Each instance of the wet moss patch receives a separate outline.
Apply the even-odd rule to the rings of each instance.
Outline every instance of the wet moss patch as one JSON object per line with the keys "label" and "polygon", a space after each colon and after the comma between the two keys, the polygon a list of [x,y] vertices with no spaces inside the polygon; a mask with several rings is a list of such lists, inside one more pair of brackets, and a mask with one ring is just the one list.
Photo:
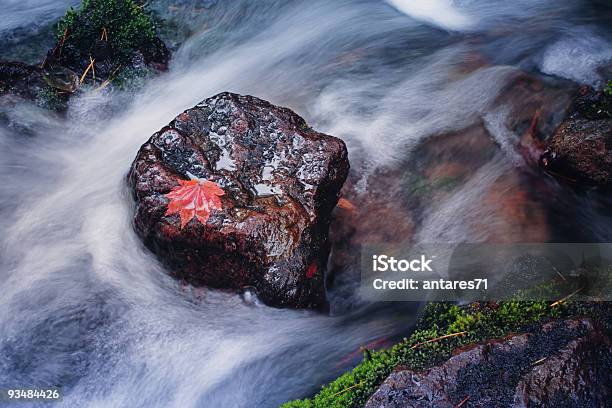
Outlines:
{"label": "wet moss patch", "polygon": [[36,102],[38,106],[52,111],[59,112],[66,111],[68,99],[66,94],[57,89],[49,86],[45,86],[39,90],[36,96]]}
{"label": "wet moss patch", "polygon": [[58,24],[57,35],[57,44],[51,55],[62,65],[78,72],[85,71],[91,62],[95,60],[95,67],[102,76],[111,74],[117,67],[122,66],[134,65],[134,59],[140,57],[146,62],[156,62],[163,63],[167,62],[168,52],[164,45],[156,36],[157,25],[146,9],[144,2],[129,0],[84,0],[79,9],[70,9]]}

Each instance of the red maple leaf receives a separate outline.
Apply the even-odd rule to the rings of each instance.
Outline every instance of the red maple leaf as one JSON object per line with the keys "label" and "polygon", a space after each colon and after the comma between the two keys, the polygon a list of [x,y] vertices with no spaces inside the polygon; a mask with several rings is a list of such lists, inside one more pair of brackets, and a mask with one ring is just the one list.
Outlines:
{"label": "red maple leaf", "polygon": [[169,193],[165,195],[170,200],[165,215],[171,215],[179,212],[181,223],[181,228],[184,228],[194,217],[205,225],[212,210],[221,210],[222,206],[219,197],[224,195],[224,191],[214,182],[199,179],[195,176],[189,175],[191,180],[178,180],[180,185],[172,189]]}
{"label": "red maple leaf", "polygon": [[312,262],[309,266],[306,272],[306,277],[309,279],[313,278],[315,275],[317,271],[317,266],[316,262]]}

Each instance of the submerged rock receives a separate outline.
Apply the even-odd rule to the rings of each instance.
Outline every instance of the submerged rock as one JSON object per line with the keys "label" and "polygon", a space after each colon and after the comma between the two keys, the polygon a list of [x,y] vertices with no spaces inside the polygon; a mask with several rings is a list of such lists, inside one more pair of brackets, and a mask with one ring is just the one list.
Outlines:
{"label": "submerged rock", "polygon": [[[349,169],[346,147],[340,139],[314,131],[294,112],[251,96],[222,93],[206,100],[176,117],[170,124],[155,134],[141,147],[129,173],[129,180],[136,202],[135,228],[147,246],[169,266],[172,274],[194,283],[219,288],[240,288],[254,287],[261,299],[268,304],[277,306],[318,307],[325,302],[323,276],[329,251],[328,234],[331,212],[335,205]],[[166,215],[168,203],[166,194],[183,180],[193,176],[215,182],[225,191],[221,198],[222,210],[212,212],[205,225],[194,218],[182,229],[179,215]]]}
{"label": "submerged rock", "polygon": [[593,185],[608,186],[612,183],[612,97],[605,94],[601,91],[597,92],[590,88],[583,87],[579,96],[572,107],[570,115],[556,130],[552,136],[546,151],[541,155],[540,162],[545,170],[575,182],[582,182]]}
{"label": "submerged rock", "polygon": [[511,336],[501,340],[493,340],[461,350],[443,364],[421,371],[416,371],[400,368],[391,374],[367,402],[366,408],[399,407],[427,407],[450,408],[458,406],[463,402],[466,406],[503,407],[594,407],[605,406],[612,395],[610,387],[612,376],[609,367],[612,362],[612,341],[588,319],[572,319],[546,323],[533,332]]}

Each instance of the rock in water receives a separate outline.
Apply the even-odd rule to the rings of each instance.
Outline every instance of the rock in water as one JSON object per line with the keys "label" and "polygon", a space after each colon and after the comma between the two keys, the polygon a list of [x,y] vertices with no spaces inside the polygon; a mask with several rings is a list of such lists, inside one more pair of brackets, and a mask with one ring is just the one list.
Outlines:
{"label": "rock in water", "polygon": [[366,404],[366,408],[410,407],[415,408],[435,407],[440,408],[452,408],[461,405],[483,407],[604,407],[612,396],[610,385],[612,378],[609,366],[612,362],[612,344],[604,332],[596,327],[592,321],[585,318],[549,322],[528,333],[511,336],[500,340],[492,340],[459,351],[443,364],[421,371],[415,371],[401,368],[390,374]]}
{"label": "rock in water", "polygon": [[0,95],[9,94],[19,95],[27,99],[34,99],[38,91],[44,86],[43,77],[43,73],[41,69],[37,67],[28,65],[20,62],[12,62],[0,60]]}
{"label": "rock in water", "polygon": [[553,134],[547,149],[541,156],[540,163],[546,170],[574,181],[606,187],[612,186],[612,96],[608,95],[601,91],[597,92],[590,88],[582,87],[580,96],[575,100],[568,117],[557,129]]}
{"label": "rock in water", "polygon": [[[135,228],[147,246],[167,264],[172,274],[193,283],[219,288],[254,288],[265,303],[275,306],[321,307],[325,302],[323,274],[329,253],[328,234],[331,212],[336,204],[349,167],[345,144],[340,139],[317,132],[310,128],[303,119],[287,108],[278,107],[255,97],[221,93],[182,113],[169,124],[151,137],[140,149],[129,173],[129,182],[136,201]],[[165,195],[191,176],[216,182],[226,193],[221,197],[222,209],[213,211],[205,225],[194,218],[182,229],[179,215],[166,215],[168,200]]]}

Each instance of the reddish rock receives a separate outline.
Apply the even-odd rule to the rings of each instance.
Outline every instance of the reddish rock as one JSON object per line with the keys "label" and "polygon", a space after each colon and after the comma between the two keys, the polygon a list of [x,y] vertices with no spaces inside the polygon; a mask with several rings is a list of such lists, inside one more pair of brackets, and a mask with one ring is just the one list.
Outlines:
{"label": "reddish rock", "polygon": [[561,125],[556,131],[547,150],[542,156],[541,162],[545,169],[553,173],[574,181],[585,181],[592,184],[606,186],[612,183],[612,119],[595,120],[571,119]]}
{"label": "reddish rock", "polygon": [[[135,228],[147,246],[167,264],[172,274],[193,283],[219,288],[254,288],[265,303],[276,306],[318,307],[324,304],[323,276],[329,251],[328,232],[331,212],[336,203],[349,168],[345,144],[339,139],[314,131],[297,115],[291,111],[251,96],[222,93],[206,100],[181,114],[168,125],[153,135],[141,148],[129,172],[129,180],[136,202]],[[226,193],[221,197],[222,211],[213,211],[205,225],[194,219],[181,229],[179,215],[166,215],[168,200],[164,195],[190,175],[217,183]]]}
{"label": "reddish rock", "polygon": [[612,342],[588,319],[574,319],[547,323],[532,332],[511,336],[501,340],[493,340],[461,350],[443,364],[421,371],[414,371],[400,368],[391,374],[367,402],[366,408],[423,408],[427,407],[448,408],[457,407],[463,400],[466,407],[605,407],[612,395],[610,387],[612,375],[608,367],[612,361]]}

